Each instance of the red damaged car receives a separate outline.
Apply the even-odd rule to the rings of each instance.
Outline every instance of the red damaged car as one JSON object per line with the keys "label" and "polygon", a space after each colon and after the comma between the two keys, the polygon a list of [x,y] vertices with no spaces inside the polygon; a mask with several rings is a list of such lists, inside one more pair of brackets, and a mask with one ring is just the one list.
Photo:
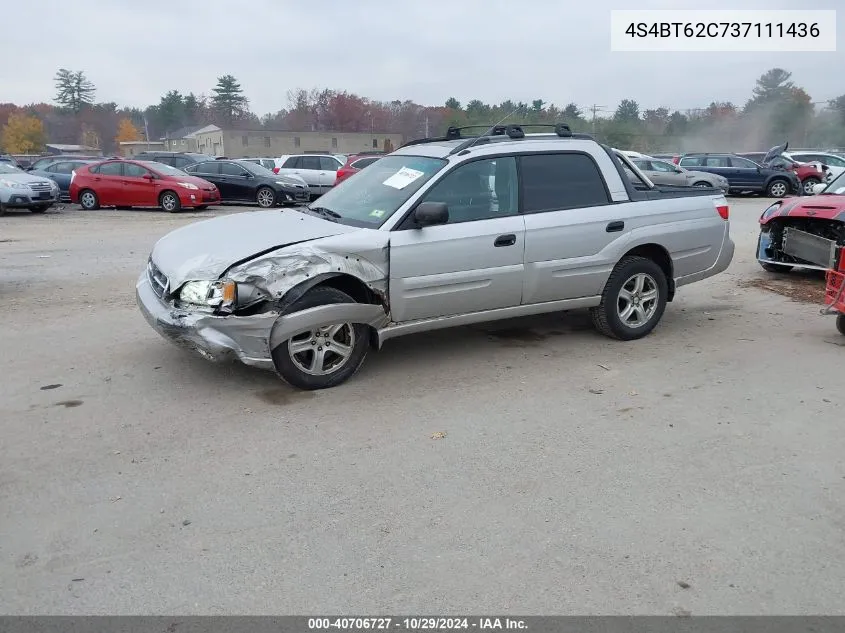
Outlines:
{"label": "red damaged car", "polygon": [[777,201],[764,211],[759,221],[761,230],[758,242],[757,258],[763,268],[770,272],[786,272],[794,268],[825,270],[838,268],[845,244],[845,171],[814,196],[789,198]]}
{"label": "red damaged car", "polygon": [[116,159],[84,165],[73,172],[69,189],[70,200],[88,211],[104,206],[131,207],[159,207],[174,214],[183,208],[205,209],[208,205],[220,203],[220,192],[214,184],[165,164],[156,162]]}

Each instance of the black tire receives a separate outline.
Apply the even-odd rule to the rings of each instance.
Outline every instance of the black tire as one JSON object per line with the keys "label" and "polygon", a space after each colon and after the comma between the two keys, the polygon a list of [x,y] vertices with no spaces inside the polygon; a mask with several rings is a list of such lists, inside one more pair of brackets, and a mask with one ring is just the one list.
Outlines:
{"label": "black tire", "polygon": [[786,273],[790,272],[793,268],[793,266],[787,265],[778,264],[774,264],[766,262],[759,262],[762,268],[766,271],[772,273]]}
{"label": "black tire", "polygon": [[0,203],[0,217],[6,215],[7,209],[6,205],[5,205],[2,203]]}
{"label": "black tire", "polygon": [[[600,305],[590,310],[594,325],[598,331],[608,337],[623,340],[635,340],[648,335],[658,324],[664,312],[668,296],[668,281],[664,272],[659,265],[650,259],[638,256],[625,256],[617,263],[610,276],[603,291]],[[657,292],[652,311],[645,322],[635,326],[625,323],[619,313],[620,295],[624,287],[639,274],[650,279],[649,285],[653,285]],[[635,301],[640,311],[640,298]]]}
{"label": "black tire", "polygon": [[37,213],[39,214],[44,213],[49,209],[51,205],[41,205],[32,208],[29,210],[33,213]]}
{"label": "black tire", "polygon": [[178,195],[175,192],[168,190],[162,192],[159,198],[159,204],[162,209],[170,212],[171,213],[178,213],[181,209],[181,202]]}
{"label": "black tire", "polygon": [[789,193],[790,187],[789,183],[787,180],[780,178],[775,178],[767,185],[766,192],[766,196],[773,198],[784,198]]}
{"label": "black tire", "polygon": [[821,182],[818,178],[813,177],[809,177],[802,182],[802,193],[805,195],[814,195],[812,191],[813,187]]}
{"label": "black tire", "polygon": [[80,191],[78,200],[81,207],[85,210],[96,210],[100,208],[99,198],[93,190],[86,189],[81,191]]}
{"label": "black tire", "polygon": [[840,334],[845,335],[845,314],[838,314],[836,321],[836,326]]}
{"label": "black tire", "polygon": [[271,187],[260,187],[256,193],[256,203],[262,208],[271,208],[275,206],[277,199],[276,193]]}
{"label": "black tire", "polygon": [[709,183],[704,181],[700,181],[695,183],[691,186],[695,187],[704,188],[709,188],[713,186]]}
{"label": "black tire", "polygon": [[[320,375],[314,375],[302,370],[294,360],[296,356],[301,363],[314,357],[303,357],[308,351],[297,354],[290,351],[291,343],[308,341],[308,336],[299,335],[283,343],[272,350],[272,357],[278,374],[288,383],[295,387],[305,390],[317,390],[337,386],[349,379],[361,366],[369,349],[369,327],[363,324],[355,324],[350,327],[355,339],[351,341],[351,351],[345,362],[329,373]],[[285,312],[291,313],[318,306],[342,303],[355,303],[354,299],[345,293],[330,287],[316,287],[307,292]],[[350,329],[348,323],[343,334],[348,335]]]}

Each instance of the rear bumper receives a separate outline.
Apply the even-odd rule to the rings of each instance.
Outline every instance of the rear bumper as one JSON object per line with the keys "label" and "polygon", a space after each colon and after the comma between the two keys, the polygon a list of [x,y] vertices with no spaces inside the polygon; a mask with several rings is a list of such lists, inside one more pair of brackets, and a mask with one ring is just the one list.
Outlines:
{"label": "rear bumper", "polygon": [[676,287],[703,280],[725,271],[731,264],[735,251],[735,245],[730,236],[729,226],[729,222],[726,222],[725,231],[720,250],[715,262],[711,267],[705,270],[678,278],[675,281]]}
{"label": "rear bumper", "polygon": [[271,313],[246,317],[232,316],[221,316],[178,309],[159,298],[153,289],[145,269],[138,280],[136,286],[136,299],[141,312],[151,327],[163,337],[175,345],[192,350],[212,361],[224,361],[237,359],[245,364],[266,369],[273,369],[269,345],[270,334],[278,315]]}

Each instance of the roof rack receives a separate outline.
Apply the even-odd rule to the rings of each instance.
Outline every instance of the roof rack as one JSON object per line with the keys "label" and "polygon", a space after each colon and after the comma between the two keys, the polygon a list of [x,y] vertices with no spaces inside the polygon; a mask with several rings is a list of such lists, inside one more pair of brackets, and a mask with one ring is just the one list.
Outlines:
{"label": "roof rack", "polygon": [[[448,129],[445,136],[416,139],[405,143],[400,147],[405,147],[414,145],[464,139],[467,142],[459,144],[449,154],[455,154],[465,150],[474,145],[488,143],[495,139],[503,137],[514,140],[527,138],[524,128],[551,128],[558,137],[565,138],[573,138],[593,140],[592,136],[585,134],[574,134],[566,123],[558,123],[556,124],[513,124],[488,126],[484,125],[476,125],[456,127],[451,125]],[[480,135],[463,135],[462,130],[483,129],[487,132]]]}

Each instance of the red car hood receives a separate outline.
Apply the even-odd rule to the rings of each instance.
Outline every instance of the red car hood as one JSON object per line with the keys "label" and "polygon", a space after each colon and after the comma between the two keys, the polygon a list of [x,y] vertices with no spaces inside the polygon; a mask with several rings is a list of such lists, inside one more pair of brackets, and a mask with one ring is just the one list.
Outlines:
{"label": "red car hood", "polygon": [[214,188],[215,186],[214,184],[208,181],[198,177],[190,175],[179,177],[173,176],[172,180],[180,182],[184,182],[188,183],[193,184],[203,189]]}
{"label": "red car hood", "polygon": [[838,195],[821,194],[805,198],[792,198],[780,201],[766,209],[760,219],[760,224],[766,224],[774,218],[786,216],[791,217],[803,217],[830,220],[839,220],[845,222],[845,195]]}

